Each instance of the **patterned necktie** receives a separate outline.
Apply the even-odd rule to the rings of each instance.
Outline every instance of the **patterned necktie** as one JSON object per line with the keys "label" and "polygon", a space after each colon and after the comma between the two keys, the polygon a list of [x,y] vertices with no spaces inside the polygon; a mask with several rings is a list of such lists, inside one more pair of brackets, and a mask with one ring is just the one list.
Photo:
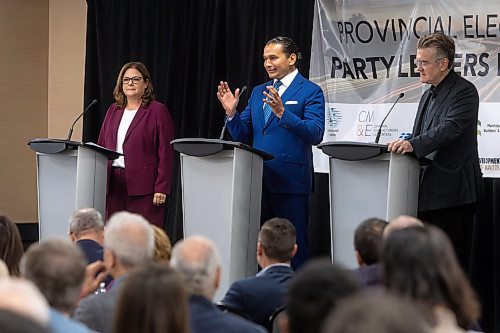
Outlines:
{"label": "patterned necktie", "polygon": [[[264,113],[264,124],[266,124],[272,113],[272,109],[270,105],[266,103],[265,104],[263,109]],[[273,84],[273,88],[279,91],[279,88],[282,84],[283,83],[279,80],[278,80]]]}

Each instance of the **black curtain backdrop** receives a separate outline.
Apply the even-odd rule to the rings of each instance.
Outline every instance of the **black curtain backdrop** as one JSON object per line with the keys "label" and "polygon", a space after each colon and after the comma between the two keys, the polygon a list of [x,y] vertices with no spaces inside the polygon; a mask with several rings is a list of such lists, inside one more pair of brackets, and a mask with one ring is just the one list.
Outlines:
{"label": "black curtain backdrop", "polygon": [[[119,70],[124,63],[131,61],[141,61],[146,65],[152,76],[156,99],[167,105],[173,117],[177,138],[195,137],[208,138],[218,138],[223,125],[224,113],[216,97],[216,87],[220,80],[228,81],[232,89],[246,85],[250,88],[268,79],[263,66],[262,53],[265,42],[275,36],[281,35],[290,37],[296,41],[304,57],[299,69],[307,78],[309,72],[310,52],[314,6],[314,0],[195,0],[87,0],[88,9],[85,78],[85,105],[96,98],[100,101],[95,110],[84,117],[83,141],[96,141],[107,108],[113,102],[112,93]],[[496,225],[500,218],[500,180],[485,179],[486,195],[480,206],[474,231],[474,248],[471,280],[481,299],[483,306],[483,329],[488,332],[500,331],[500,305],[500,228]],[[316,191],[312,197],[310,236],[311,253],[314,257],[328,255],[330,250],[330,231],[328,193],[328,175],[316,174]],[[174,168],[173,181],[165,230],[175,242],[182,237],[182,208],[178,156]],[[239,110],[245,106],[243,101],[248,95],[243,97]]]}

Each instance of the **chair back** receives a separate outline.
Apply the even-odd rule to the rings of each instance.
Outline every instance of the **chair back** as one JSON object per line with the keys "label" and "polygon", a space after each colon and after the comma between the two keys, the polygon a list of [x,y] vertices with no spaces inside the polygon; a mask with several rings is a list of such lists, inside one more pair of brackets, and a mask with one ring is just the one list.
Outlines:
{"label": "chair back", "polygon": [[269,323],[267,328],[270,333],[280,333],[279,320],[280,317],[285,314],[286,308],[287,307],[283,305],[276,309],[269,319]]}

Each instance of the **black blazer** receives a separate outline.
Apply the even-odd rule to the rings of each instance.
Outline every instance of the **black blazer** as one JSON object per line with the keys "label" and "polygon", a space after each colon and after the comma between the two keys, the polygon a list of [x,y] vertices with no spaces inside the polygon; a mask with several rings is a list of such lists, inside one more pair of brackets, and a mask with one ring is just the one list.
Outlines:
{"label": "black blazer", "polygon": [[419,199],[418,210],[422,211],[446,208],[477,202],[482,192],[482,174],[480,169],[477,145],[477,126],[479,102],[478,91],[472,83],[461,77],[452,70],[437,87],[438,92],[434,102],[428,113],[424,118],[424,107],[431,96],[430,88],[422,95],[419,105],[413,130],[413,137],[409,140],[417,157],[421,159],[421,165]]}

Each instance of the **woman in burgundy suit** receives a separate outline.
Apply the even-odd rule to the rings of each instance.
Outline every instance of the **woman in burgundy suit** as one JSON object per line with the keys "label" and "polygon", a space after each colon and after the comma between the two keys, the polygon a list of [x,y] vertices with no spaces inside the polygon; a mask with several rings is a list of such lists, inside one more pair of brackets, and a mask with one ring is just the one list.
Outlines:
{"label": "woman in burgundy suit", "polygon": [[125,210],[143,215],[151,223],[163,228],[165,217],[167,195],[170,191],[173,156],[173,150],[169,142],[174,139],[174,132],[172,118],[166,106],[154,100],[153,89],[149,72],[141,62],[132,62],[124,65],[120,71],[114,91],[115,102],[108,109],[99,137],[98,143],[106,148],[113,149],[125,155],[108,163],[108,178],[106,220],[116,211]]}

